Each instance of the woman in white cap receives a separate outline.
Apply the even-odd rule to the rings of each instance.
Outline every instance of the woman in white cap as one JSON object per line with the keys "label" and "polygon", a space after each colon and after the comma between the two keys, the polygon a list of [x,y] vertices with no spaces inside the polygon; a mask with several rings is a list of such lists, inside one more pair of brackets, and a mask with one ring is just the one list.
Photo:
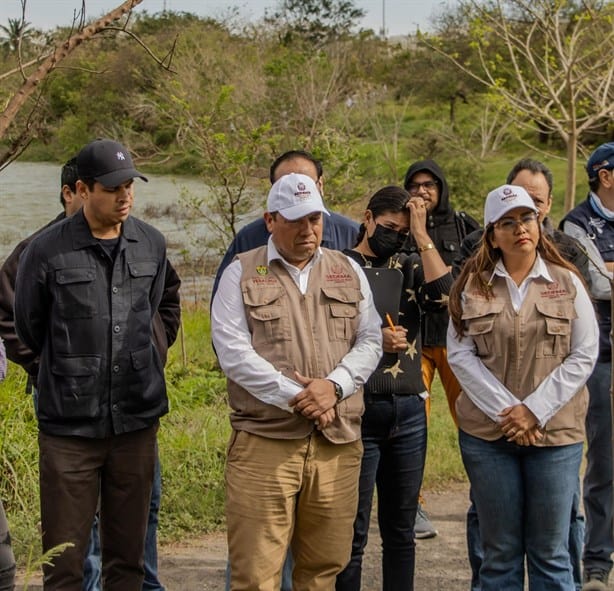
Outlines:
{"label": "woman in white cap", "polygon": [[577,270],[562,258],[541,231],[536,207],[524,188],[504,184],[487,195],[484,214],[485,232],[478,251],[464,266],[451,291],[449,305],[448,360],[463,389],[457,403],[460,448],[478,514],[484,554],[480,575],[481,591],[521,591],[524,587],[525,558],[531,591],[575,590],[567,545],[570,513],[581,460],[587,404],[586,383],[597,357],[598,331],[592,304]]}

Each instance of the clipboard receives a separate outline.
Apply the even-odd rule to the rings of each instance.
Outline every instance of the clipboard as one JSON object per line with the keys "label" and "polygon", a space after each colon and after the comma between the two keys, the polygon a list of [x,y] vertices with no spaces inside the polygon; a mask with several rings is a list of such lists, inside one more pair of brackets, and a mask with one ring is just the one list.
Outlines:
{"label": "clipboard", "polygon": [[402,271],[396,268],[387,268],[363,267],[363,270],[369,282],[373,296],[375,306],[382,320],[382,325],[387,325],[386,314],[390,315],[394,323],[398,325],[399,315],[399,309],[404,279]]}

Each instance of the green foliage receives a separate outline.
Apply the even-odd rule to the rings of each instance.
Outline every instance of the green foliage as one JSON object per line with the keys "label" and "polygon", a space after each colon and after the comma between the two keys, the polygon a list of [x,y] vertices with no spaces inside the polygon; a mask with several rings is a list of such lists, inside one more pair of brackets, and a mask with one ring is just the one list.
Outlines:
{"label": "green foliage", "polygon": [[435,489],[442,488],[451,482],[466,481],[467,477],[463,466],[458,443],[458,431],[450,415],[446,395],[438,378],[434,381],[430,401],[430,417],[428,423],[427,455],[423,485],[424,489]]}
{"label": "green foliage", "polygon": [[303,41],[310,45],[318,46],[350,34],[365,14],[364,10],[357,7],[354,0],[281,0],[276,11],[266,13],[265,22],[277,31],[284,45],[288,46]]}

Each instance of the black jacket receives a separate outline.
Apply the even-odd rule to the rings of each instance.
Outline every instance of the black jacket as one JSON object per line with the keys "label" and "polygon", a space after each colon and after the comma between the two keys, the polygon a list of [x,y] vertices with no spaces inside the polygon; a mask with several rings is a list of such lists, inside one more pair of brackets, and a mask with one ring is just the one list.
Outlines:
{"label": "black jacket", "polygon": [[15,323],[18,336],[40,359],[38,375],[38,418],[40,431],[54,435],[72,435],[97,438],[143,429],[156,424],[159,417],[169,411],[161,360],[152,340],[152,318],[161,300],[164,288],[166,253],[164,237],[154,228],[131,216],[124,222],[115,257],[111,259],[91,232],[82,212],[78,211],[74,216],[51,226],[32,241],[21,257],[15,288]]}
{"label": "black jacket", "polygon": [[[453,209],[449,200],[449,189],[441,168],[432,160],[423,160],[415,163],[410,166],[405,176],[404,186],[407,188],[413,176],[420,171],[426,171],[433,175],[439,182],[439,201],[437,205],[427,218],[427,230],[432,241],[445,263],[451,266],[459,254],[461,241],[473,231],[480,228],[480,224],[470,216],[463,212],[458,212]],[[445,347],[448,323],[448,313],[446,309],[438,311],[427,311],[422,318],[422,346],[432,346]],[[411,236],[403,250],[408,253],[417,252],[417,247]]]}
{"label": "black jacket", "polygon": [[[0,337],[5,343],[7,358],[13,362],[23,367],[28,374],[31,382],[36,383],[36,377],[38,373],[38,357],[32,350],[20,341],[16,334],[14,316],[14,303],[15,285],[19,261],[22,254],[33,239],[52,225],[66,218],[65,213],[61,213],[50,222],[20,242],[7,258],[0,269]],[[175,342],[180,324],[180,317],[181,311],[179,290],[182,282],[168,259],[166,265],[166,273],[163,296],[153,320],[154,340],[164,366],[166,362],[168,348]]]}

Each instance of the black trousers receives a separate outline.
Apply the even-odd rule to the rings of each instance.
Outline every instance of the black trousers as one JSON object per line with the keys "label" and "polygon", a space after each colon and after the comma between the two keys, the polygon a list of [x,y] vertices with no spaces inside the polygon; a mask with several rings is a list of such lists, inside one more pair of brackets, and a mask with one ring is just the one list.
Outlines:
{"label": "black trousers", "polygon": [[100,523],[103,584],[105,591],[141,591],[144,574],[143,563],[144,544],[156,455],[157,425],[146,429],[101,439],[55,436],[39,432],[41,518],[43,533],[43,552],[64,544],[72,544],[53,559],[53,566],[44,565],[44,591],[82,591],[83,564],[100,493]]}

